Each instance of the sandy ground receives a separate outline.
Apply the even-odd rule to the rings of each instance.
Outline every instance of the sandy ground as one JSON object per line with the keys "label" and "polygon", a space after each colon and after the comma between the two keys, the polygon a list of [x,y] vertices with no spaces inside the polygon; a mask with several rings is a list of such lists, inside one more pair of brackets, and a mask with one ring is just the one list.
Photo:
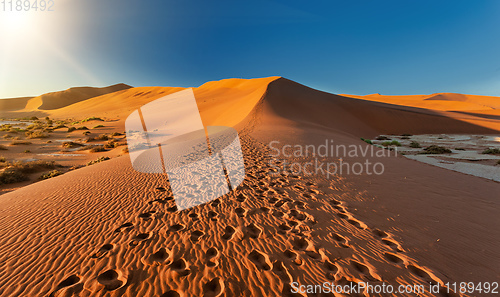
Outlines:
{"label": "sandy ground", "polygon": [[[269,142],[295,145],[320,144],[333,139],[335,144],[373,147],[361,141],[360,137],[373,138],[381,134],[428,134],[433,133],[498,134],[499,124],[494,120],[374,102],[319,92],[282,78],[269,78],[257,80],[230,80],[208,83],[195,91],[204,124],[234,125],[239,132],[245,159],[246,178],[238,189],[210,203],[180,212],[176,211],[166,175],[140,174],[133,170],[127,154],[30,185],[0,196],[0,296],[301,296],[290,294],[290,282],[306,285],[327,282],[345,284],[362,282],[413,285],[437,284],[440,293],[425,292],[419,296],[458,296],[443,289],[446,282],[494,282],[500,278],[498,196],[500,183],[413,161],[399,155],[359,157],[331,156],[320,159],[326,162],[356,162],[366,160],[383,163],[385,170],[382,175],[352,174],[327,176],[320,174],[286,174],[269,165],[272,159]],[[60,112],[73,117],[102,116],[116,120],[117,128],[130,112],[143,103],[179,89],[159,88],[134,88],[85,100],[60,109],[33,112],[56,117]],[[414,296],[410,294],[310,294],[306,296]],[[282,158],[287,161],[308,162],[317,156]],[[492,296],[484,293],[474,293],[467,296]]]}

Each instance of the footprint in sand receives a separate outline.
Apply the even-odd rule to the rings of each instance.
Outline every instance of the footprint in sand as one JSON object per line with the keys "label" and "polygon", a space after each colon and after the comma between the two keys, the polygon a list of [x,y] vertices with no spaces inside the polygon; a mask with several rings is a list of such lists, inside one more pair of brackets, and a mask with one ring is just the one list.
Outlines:
{"label": "footprint in sand", "polygon": [[369,266],[365,264],[355,260],[351,260],[350,262],[353,267],[360,273],[362,274],[368,279],[372,281],[380,281],[381,279]]}
{"label": "footprint in sand", "polygon": [[203,296],[206,297],[217,297],[221,296],[224,292],[225,286],[224,282],[218,277],[216,277],[203,285]]}
{"label": "footprint in sand", "polygon": [[217,221],[218,219],[218,213],[217,213],[213,211],[209,211],[208,214],[209,219],[213,221]]}
{"label": "footprint in sand", "polygon": [[56,296],[56,293],[60,293],[61,296],[71,296],[78,293],[83,290],[83,283],[81,280],[80,276],[74,274],[69,276],[59,283],[56,288],[48,297],[52,297]]}
{"label": "footprint in sand", "polygon": [[292,229],[288,224],[284,223],[283,223],[279,225],[278,228],[279,229],[278,232],[282,234],[286,234],[286,232],[290,231]]}
{"label": "footprint in sand", "polygon": [[247,212],[247,210],[241,207],[239,207],[235,209],[235,213],[236,213],[238,217],[245,217]]}
{"label": "footprint in sand", "polygon": [[299,250],[305,250],[310,249],[308,248],[312,246],[312,244],[308,239],[298,237],[300,238],[295,238],[292,242],[294,249]]}
{"label": "footprint in sand", "polygon": [[401,246],[398,242],[390,238],[385,238],[381,240],[383,241],[382,242],[393,249],[399,252],[404,252],[404,251]]}
{"label": "footprint in sand", "polygon": [[171,255],[169,251],[165,248],[161,248],[152,254],[145,260],[142,262],[149,265],[153,265],[157,266],[162,265],[167,265],[171,263],[170,256]]}
{"label": "footprint in sand", "polygon": [[257,269],[267,271],[272,269],[273,267],[268,256],[260,251],[255,250],[250,253],[248,257],[257,268]]}
{"label": "footprint in sand", "polygon": [[113,247],[114,247],[113,244],[104,244],[96,253],[91,256],[92,258],[99,259],[103,258],[105,255],[111,251],[112,251]]}
{"label": "footprint in sand", "polygon": [[177,232],[185,229],[185,226],[182,224],[175,224],[171,226],[168,229],[169,232]]}
{"label": "footprint in sand", "polygon": [[115,228],[115,232],[120,232],[125,230],[129,230],[133,229],[133,224],[131,222],[127,222],[123,224],[116,229]]}
{"label": "footprint in sand", "polygon": [[230,226],[226,226],[225,230],[223,231],[226,232],[222,235],[222,239],[227,240],[229,240],[228,241],[232,239],[236,231],[236,229],[234,227]]}
{"label": "footprint in sand", "polygon": [[425,269],[416,265],[412,264],[408,264],[406,267],[411,273],[429,282],[434,282],[441,283],[440,280]]}
{"label": "footprint in sand", "polygon": [[196,230],[191,233],[191,237],[190,238],[192,242],[196,242],[199,241],[200,237],[204,235],[205,233],[203,231],[199,230]]}
{"label": "footprint in sand", "polygon": [[333,232],[332,231],[329,235],[336,241],[339,242],[340,245],[345,248],[349,248],[348,242],[347,238],[346,238],[343,236]]}
{"label": "footprint in sand", "polygon": [[259,238],[263,231],[260,227],[257,226],[253,223],[252,223],[246,226],[246,234],[251,238],[255,239]]}
{"label": "footprint in sand", "polygon": [[293,280],[293,278],[289,271],[285,266],[283,262],[279,260],[276,260],[273,264],[273,270],[280,278],[284,283],[291,283]]}
{"label": "footprint in sand", "polygon": [[133,239],[129,244],[131,246],[136,246],[140,243],[149,239],[152,237],[152,233],[150,232],[148,233],[140,233],[134,236]]}
{"label": "footprint in sand", "polygon": [[217,267],[219,263],[218,259],[220,255],[219,251],[217,248],[213,247],[211,248],[209,248],[206,252],[207,266],[210,267]]}
{"label": "footprint in sand", "polygon": [[178,210],[177,206],[172,206],[174,207],[167,208],[167,211],[170,212],[176,212]]}
{"label": "footprint in sand", "polygon": [[236,200],[239,202],[244,202],[247,198],[247,196],[245,194],[241,193],[236,196]]}
{"label": "footprint in sand", "polygon": [[127,282],[127,278],[122,272],[117,270],[112,269],[104,272],[100,274],[97,278],[98,283],[102,285],[106,290],[111,291],[116,290],[125,286]]}
{"label": "footprint in sand", "polygon": [[143,213],[142,213],[137,216],[141,219],[148,220],[152,219],[154,213],[156,213],[156,211],[151,211]]}
{"label": "footprint in sand", "polygon": [[191,272],[186,261],[182,258],[179,259],[174,261],[170,264],[170,268],[176,272],[181,276],[186,276],[190,274]]}
{"label": "footprint in sand", "polygon": [[377,237],[382,238],[387,238],[389,235],[384,231],[377,229],[375,229],[372,231]]}
{"label": "footprint in sand", "polygon": [[174,290],[170,290],[166,292],[159,296],[162,297],[181,297],[182,295],[176,291]]}
{"label": "footprint in sand", "polygon": [[295,264],[299,266],[302,265],[303,262],[298,253],[289,249],[288,249],[284,251],[284,253],[285,257],[292,261]]}
{"label": "footprint in sand", "polygon": [[385,252],[384,255],[384,257],[392,263],[395,264],[400,265],[405,263],[405,262],[404,258],[396,254],[388,252]]}
{"label": "footprint in sand", "polygon": [[199,215],[197,213],[193,212],[191,213],[189,213],[188,216],[189,217],[194,221],[200,220],[199,219]]}

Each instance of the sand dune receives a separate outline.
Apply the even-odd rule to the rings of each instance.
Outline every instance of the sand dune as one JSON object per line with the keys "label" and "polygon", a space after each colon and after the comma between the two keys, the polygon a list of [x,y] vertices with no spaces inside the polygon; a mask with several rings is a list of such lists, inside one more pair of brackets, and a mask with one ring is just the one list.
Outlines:
{"label": "sand dune", "polygon": [[[354,176],[294,175],[278,173],[270,165],[269,141],[276,140],[283,144],[320,144],[331,138],[338,144],[366,145],[359,138],[391,133],[499,133],[499,121],[468,114],[460,114],[350,98],[317,91],[283,78],[274,77],[255,80],[233,79],[207,83],[194,90],[204,124],[234,125],[239,132],[245,157],[246,179],[237,190],[209,203],[177,213],[166,175],[140,174],[132,169],[128,156],[122,156],[25,187],[0,197],[0,296],[301,296],[290,294],[291,282],[298,282],[303,285],[330,282],[345,284],[362,282],[401,284],[438,284],[441,296],[459,296],[443,289],[444,283],[450,281],[497,281],[500,274],[498,200],[498,183],[422,164],[399,157],[385,158],[386,173],[379,176]],[[182,88],[149,87],[129,89],[89,99],[56,110],[44,111],[55,117],[105,116],[123,122],[130,112],[145,103]],[[305,162],[309,159],[291,157],[289,161]],[[437,296],[426,291],[422,296]],[[348,296],[369,296],[362,293]]]}
{"label": "sand dune", "polygon": [[446,111],[478,110],[485,110],[500,109],[500,97],[469,95],[453,93],[435,93],[437,94],[425,95],[406,95],[402,96],[394,95],[387,95],[373,94],[364,96],[348,95],[342,95],[348,97],[393,104]]}

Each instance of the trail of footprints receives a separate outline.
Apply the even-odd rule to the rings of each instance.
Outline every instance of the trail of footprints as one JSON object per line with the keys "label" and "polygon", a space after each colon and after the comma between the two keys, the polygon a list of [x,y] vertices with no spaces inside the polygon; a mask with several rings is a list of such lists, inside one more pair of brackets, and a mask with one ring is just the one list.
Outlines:
{"label": "trail of footprints", "polygon": [[[282,295],[287,297],[290,293],[290,283],[295,279],[290,265],[297,267],[304,265],[306,261],[313,261],[319,264],[327,280],[348,284],[356,280],[346,276],[342,273],[345,268],[340,263],[341,259],[327,256],[322,248],[316,247],[311,237],[311,232],[317,223],[314,217],[307,212],[308,202],[316,201],[323,196],[315,182],[305,181],[298,175],[282,176],[267,180],[258,177],[267,176],[269,169],[259,164],[266,163],[260,151],[253,147],[245,146],[257,160],[256,164],[246,169],[247,176],[240,190],[234,195],[234,213],[240,220],[248,220],[249,216],[261,214],[270,215],[279,220],[284,220],[277,227],[276,233],[289,239],[290,247],[283,250],[281,255],[270,255],[258,249],[253,249],[246,257],[259,272],[270,271],[280,278],[283,283]],[[336,216],[358,229],[368,231],[391,251],[383,252],[383,257],[394,265],[408,270],[414,275],[427,282],[442,283],[437,277],[405,256],[403,247],[387,232],[377,229],[371,229],[363,222],[357,219],[349,212],[345,202],[335,199],[331,199],[326,202],[337,211]],[[143,264],[157,266],[166,265],[181,277],[189,276],[192,272],[189,263],[183,258],[176,258],[172,251],[163,246],[141,260]],[[231,241],[236,238],[245,240],[261,240],[265,234],[263,228],[252,222],[246,222],[238,228],[226,224],[219,237],[225,241]],[[115,269],[109,269],[98,274],[95,279],[107,291],[117,290],[128,285],[128,276],[122,271]],[[73,274],[61,281],[49,296],[61,295],[68,296],[82,292],[85,283],[80,275]],[[367,262],[354,259],[345,259],[352,269],[369,281],[382,281],[382,279]],[[216,277],[201,285],[205,296],[223,296],[226,285],[222,278]],[[216,269],[224,259],[218,247],[211,247],[206,250],[204,259],[200,259],[209,269]],[[153,231],[133,234],[128,244],[130,249],[156,237]],[[117,248],[115,243],[107,243],[97,249],[89,258],[98,260],[110,255]],[[156,191],[167,196],[149,201],[150,205],[171,205],[174,199],[164,187],[157,187]],[[347,237],[330,231],[328,237],[331,242],[336,242],[340,248],[350,249],[350,241]],[[156,210],[150,210],[136,216],[138,223],[154,220],[164,215]],[[249,199],[248,191],[253,191],[257,194],[256,198],[263,201],[265,205],[255,208],[249,208],[244,205]],[[203,230],[189,228],[189,240],[194,244],[201,241],[207,233]],[[129,221],[121,224],[115,229],[115,233],[132,233],[136,225]],[[165,231],[173,234],[188,229],[181,223],[169,226]],[[211,209],[206,215],[206,219],[215,222],[219,221],[219,214]],[[194,211],[186,214],[192,222],[200,221],[200,214]],[[159,297],[182,296],[177,290],[168,290]],[[295,191],[304,201],[290,198],[285,189]],[[209,203],[215,208],[221,204],[220,198]],[[166,208],[167,213],[174,213],[177,209],[175,205]],[[442,296],[460,296],[453,293],[447,295],[443,289]],[[273,260],[273,256],[277,256],[278,259]]]}

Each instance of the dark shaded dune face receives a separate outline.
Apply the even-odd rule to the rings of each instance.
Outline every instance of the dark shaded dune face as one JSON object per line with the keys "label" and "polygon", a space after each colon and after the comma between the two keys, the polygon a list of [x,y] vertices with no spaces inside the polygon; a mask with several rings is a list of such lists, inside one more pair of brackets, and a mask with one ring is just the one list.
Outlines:
{"label": "dark shaded dune face", "polygon": [[401,134],[405,133],[418,134],[445,133],[471,133],[492,134],[500,132],[500,124],[482,121],[476,117],[468,122],[450,112],[440,112],[432,110],[350,98],[327,93],[312,89],[284,78],[280,78],[270,83],[263,102],[261,125],[271,125],[270,118],[274,121],[276,116],[300,123],[305,126],[329,129],[343,133],[347,133],[359,139],[360,135],[375,136],[382,134]]}

